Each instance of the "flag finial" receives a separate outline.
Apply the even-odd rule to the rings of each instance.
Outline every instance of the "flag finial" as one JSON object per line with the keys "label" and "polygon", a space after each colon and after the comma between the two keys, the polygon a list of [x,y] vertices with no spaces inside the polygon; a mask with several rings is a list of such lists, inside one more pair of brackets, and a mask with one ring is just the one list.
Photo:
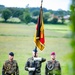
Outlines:
{"label": "flag finial", "polygon": [[43,1],[44,0],[41,0],[41,4]]}

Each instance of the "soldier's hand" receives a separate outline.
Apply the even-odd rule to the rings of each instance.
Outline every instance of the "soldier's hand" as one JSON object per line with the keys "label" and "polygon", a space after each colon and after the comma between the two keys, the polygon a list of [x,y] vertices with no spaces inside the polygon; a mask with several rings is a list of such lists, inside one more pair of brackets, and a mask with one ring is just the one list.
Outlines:
{"label": "soldier's hand", "polygon": [[39,57],[34,57],[34,61],[38,61],[36,60],[40,61],[43,59]]}
{"label": "soldier's hand", "polygon": [[28,71],[35,71],[35,68],[28,68]]}

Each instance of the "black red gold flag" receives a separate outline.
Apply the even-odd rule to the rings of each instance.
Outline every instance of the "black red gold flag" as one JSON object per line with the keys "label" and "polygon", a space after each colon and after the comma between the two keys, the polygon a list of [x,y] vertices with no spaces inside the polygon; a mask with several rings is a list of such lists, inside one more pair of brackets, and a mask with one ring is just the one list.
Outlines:
{"label": "black red gold flag", "polygon": [[43,14],[42,5],[40,8],[40,11],[37,24],[36,27],[36,32],[34,36],[34,41],[36,45],[36,47],[37,47],[42,51],[45,47],[45,42],[44,31],[44,27],[43,18]]}

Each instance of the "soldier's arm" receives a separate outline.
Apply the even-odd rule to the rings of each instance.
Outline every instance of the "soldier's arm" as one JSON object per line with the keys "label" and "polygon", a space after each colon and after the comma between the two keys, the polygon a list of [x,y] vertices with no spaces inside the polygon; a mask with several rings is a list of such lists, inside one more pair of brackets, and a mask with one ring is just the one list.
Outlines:
{"label": "soldier's arm", "polygon": [[25,70],[28,71],[29,65],[29,61],[27,61],[25,65]]}
{"label": "soldier's arm", "polygon": [[47,60],[44,58],[42,58],[41,62],[45,62]]}
{"label": "soldier's arm", "polygon": [[47,65],[46,63],[45,70],[45,75],[48,75],[48,72]]}
{"label": "soldier's arm", "polygon": [[59,62],[59,69],[61,72],[61,67]]}
{"label": "soldier's arm", "polygon": [[58,64],[59,75],[61,75],[61,67],[59,61]]}
{"label": "soldier's arm", "polygon": [[58,75],[61,75],[61,67],[59,62],[58,70],[59,68],[59,72],[60,74]]}
{"label": "soldier's arm", "polygon": [[16,64],[16,75],[19,75],[19,69],[17,61]]}
{"label": "soldier's arm", "polygon": [[5,67],[4,69],[5,66],[3,64],[2,71],[2,75],[5,75]]}

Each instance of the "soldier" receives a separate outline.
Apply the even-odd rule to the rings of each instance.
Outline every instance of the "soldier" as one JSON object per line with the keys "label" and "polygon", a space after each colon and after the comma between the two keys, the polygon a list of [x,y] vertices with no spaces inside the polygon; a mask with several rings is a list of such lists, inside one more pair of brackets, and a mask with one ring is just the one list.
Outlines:
{"label": "soldier", "polygon": [[38,54],[37,49],[36,47],[33,51],[33,57],[29,58],[27,61],[26,65],[25,66],[25,70],[28,71],[29,71],[29,75],[41,75],[41,69],[42,63],[46,61],[46,60],[47,59],[38,57]]}
{"label": "soldier", "polygon": [[17,60],[13,60],[14,58],[14,54],[15,53],[11,52],[9,54],[9,60],[6,60],[4,64],[3,65],[2,71],[2,75],[19,75],[19,70],[18,65],[16,61]]}
{"label": "soldier", "polygon": [[47,61],[45,69],[45,75],[61,75],[61,67],[59,61],[55,60],[55,56],[56,56],[55,52],[52,52],[51,55],[51,59],[53,60]]}

